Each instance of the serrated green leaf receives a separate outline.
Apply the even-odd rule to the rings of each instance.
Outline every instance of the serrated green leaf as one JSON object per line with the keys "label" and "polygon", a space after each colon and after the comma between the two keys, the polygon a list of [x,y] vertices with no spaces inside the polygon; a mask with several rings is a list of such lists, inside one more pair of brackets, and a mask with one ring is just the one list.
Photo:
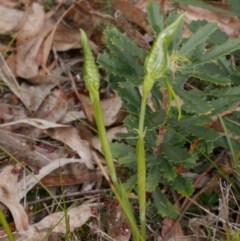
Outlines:
{"label": "serrated green leaf", "polygon": [[233,67],[232,63],[228,60],[227,61],[226,57],[223,57],[218,59],[218,64],[222,70],[223,72],[224,70],[225,74],[226,76],[228,73],[228,75],[235,72],[233,68]]}
{"label": "serrated green leaf", "polygon": [[183,196],[189,196],[193,193],[194,189],[192,183],[192,181],[180,175],[178,175],[171,184],[171,185],[177,192]]}
{"label": "serrated green leaf", "polygon": [[157,208],[158,213],[163,217],[169,217],[175,219],[180,215],[179,211],[176,207],[172,205],[161,191],[158,187],[152,194],[153,199],[154,203]]}
{"label": "serrated green leaf", "polygon": [[137,87],[132,87],[132,83],[128,80],[125,80],[124,78],[110,74],[107,79],[110,88],[116,90],[121,98],[124,104],[124,107],[131,113],[136,113],[137,116],[140,108],[141,96]]}
{"label": "serrated green leaf", "polygon": [[165,119],[165,114],[166,114],[164,110],[160,108],[154,112],[150,110],[148,111],[146,115],[149,117],[147,118],[146,118],[145,122],[145,126],[146,126],[148,130],[156,129],[158,127],[162,124],[164,123]]}
{"label": "serrated green leaf", "polygon": [[136,42],[135,42],[131,39],[124,33],[121,33],[117,28],[113,27],[109,28],[106,28],[104,32],[104,33],[106,36],[106,44],[108,49],[111,50],[112,45],[116,45],[120,49],[123,51],[128,53],[135,57],[139,58],[143,60],[144,60],[147,54],[141,48],[137,46]]}
{"label": "serrated green leaf", "polygon": [[216,115],[222,113],[222,112],[230,109],[234,107],[237,102],[239,102],[239,100],[235,98],[232,98],[227,97],[223,98],[214,99],[211,101],[211,105],[215,108],[214,109],[211,114],[214,115]]}
{"label": "serrated green leaf", "polygon": [[134,77],[135,75],[139,76],[143,76],[144,72],[143,65],[142,67],[139,63],[139,60],[135,57],[129,53],[124,50],[120,49],[117,45],[114,44],[110,45],[110,44],[108,45],[112,47],[110,47],[115,56],[118,56],[115,58],[118,58],[125,64],[129,66],[131,66],[132,72]]}
{"label": "serrated green leaf", "polygon": [[146,191],[149,192],[153,192],[157,186],[159,182],[160,174],[161,165],[160,164],[156,164],[151,166],[148,173],[147,172],[146,185]]}
{"label": "serrated green leaf", "polygon": [[[199,125],[203,126],[208,123],[211,119],[210,116],[202,115],[200,116],[188,116],[178,121],[177,120],[178,124],[179,122],[183,125],[192,125],[194,122],[194,125]],[[173,121],[175,124],[176,122],[177,121]]]}
{"label": "serrated green leaf", "polygon": [[[185,143],[185,141],[175,132],[170,129],[164,134],[164,143],[167,143],[165,144],[172,143],[170,144],[175,145],[178,146],[176,145],[183,146]],[[174,121],[178,123],[178,121],[174,119]],[[173,122],[171,121],[173,120],[169,120],[168,124],[170,121]]]}
{"label": "serrated green leaf", "polygon": [[138,124],[139,122],[138,117],[137,117],[131,115],[127,116],[124,120],[124,127],[125,125],[128,129],[129,130],[133,130],[138,128]]}
{"label": "serrated green leaf", "polygon": [[161,146],[161,148],[166,159],[175,164],[179,165],[183,165],[187,167],[193,167],[196,163],[196,161],[197,157],[187,151],[186,149],[175,146],[168,144],[163,143]]}
{"label": "serrated green leaf", "polygon": [[129,66],[121,60],[118,58],[107,53],[102,53],[104,54],[99,54],[97,61],[100,65],[106,69],[111,73],[122,77],[131,77],[133,74],[134,76],[135,70],[130,66]]}
{"label": "serrated green leaf", "polygon": [[191,93],[191,91],[187,91],[179,89],[174,88],[174,89],[179,97],[182,99],[184,104],[183,104],[181,108],[186,111],[190,113],[195,113],[199,115],[203,114],[204,115],[208,114],[209,113],[213,110],[213,108],[210,103],[204,100],[204,97],[198,96],[194,94]]}
{"label": "serrated green leaf", "polygon": [[155,38],[162,30],[163,32],[164,26],[164,21],[163,17],[160,13],[160,5],[157,3],[152,1],[148,3],[146,8],[148,15],[148,19]]}
{"label": "serrated green leaf", "polygon": [[115,142],[117,143],[110,143],[110,146],[113,158],[118,160],[119,163],[134,170],[136,170],[137,162],[137,158],[135,148],[130,146],[123,143],[119,143]]}
{"label": "serrated green leaf", "polygon": [[181,71],[182,73],[190,76],[191,77],[195,77],[205,81],[213,83],[217,85],[227,85],[231,84],[231,81],[229,77],[229,74],[227,73],[223,70],[217,65],[213,63],[206,63],[208,64],[199,65],[195,66],[195,68],[186,67],[181,69]]}
{"label": "serrated green leaf", "polygon": [[240,118],[239,118],[235,116],[231,116],[227,117],[224,117],[223,119],[227,129],[234,135],[236,136],[240,136]]}
{"label": "serrated green leaf", "polygon": [[225,10],[221,8],[215,7],[202,1],[192,0],[172,0],[176,3],[180,3],[181,4],[193,6],[202,8],[210,10],[221,13],[228,14],[232,15],[233,13],[230,11]]}
{"label": "serrated green leaf", "polygon": [[[208,43],[212,45],[217,45],[222,44],[227,41],[228,38],[225,32],[224,32],[219,29],[218,29],[212,33],[206,41]],[[196,32],[199,28],[204,26],[208,23],[207,22],[206,20],[195,20],[197,21],[192,21],[188,26],[188,27],[192,32]]]}
{"label": "serrated green leaf", "polygon": [[239,0],[227,0],[227,2],[231,5],[232,9],[236,15],[240,17],[240,7]]}
{"label": "serrated green leaf", "polygon": [[169,181],[173,181],[177,175],[176,171],[176,167],[174,167],[172,163],[168,162],[170,161],[166,159],[165,160],[162,156],[161,161],[162,159],[161,164],[161,172],[164,178],[165,178]]}
{"label": "serrated green leaf", "polygon": [[197,64],[201,64],[205,63],[210,62],[219,58],[225,55],[229,54],[234,51],[240,49],[240,39],[228,39],[226,42],[220,45],[214,47],[210,50],[205,53],[200,59],[199,63]]}
{"label": "serrated green leaf", "polygon": [[127,179],[127,181],[123,183],[123,187],[126,192],[128,192],[132,191],[135,187],[137,183],[137,175],[135,174],[136,175],[131,175],[131,177]]}
{"label": "serrated green leaf", "polygon": [[[225,148],[225,149],[229,149],[229,145],[227,141],[227,138],[224,136],[220,137],[215,143],[215,147],[220,147],[218,146]],[[231,139],[232,145],[237,149],[235,150],[240,151],[240,142],[237,140]]]}
{"label": "serrated green leaf", "polygon": [[204,43],[204,45],[206,41],[213,32],[218,28],[216,23],[208,23],[204,26],[199,28],[196,33],[192,34],[192,35],[188,40],[182,47],[179,51],[179,53],[188,57],[190,57],[197,47],[198,46],[203,46],[200,44]]}
{"label": "serrated green leaf", "polygon": [[208,142],[208,141],[212,142],[216,141],[219,137],[220,136],[218,132],[217,132],[212,129],[206,127],[200,126],[190,125],[192,126],[186,125],[181,125],[182,128],[187,131],[192,135],[204,140]]}
{"label": "serrated green leaf", "polygon": [[221,98],[225,97],[238,98],[240,94],[240,87],[238,86],[236,87],[230,87],[222,89],[215,89],[208,91],[206,91],[206,94],[209,95],[216,97]]}
{"label": "serrated green leaf", "polygon": [[206,43],[204,42],[200,43],[199,45],[197,45],[195,49],[189,53],[189,61],[190,59],[192,63],[193,62],[200,60],[199,59],[202,55],[203,54]]}

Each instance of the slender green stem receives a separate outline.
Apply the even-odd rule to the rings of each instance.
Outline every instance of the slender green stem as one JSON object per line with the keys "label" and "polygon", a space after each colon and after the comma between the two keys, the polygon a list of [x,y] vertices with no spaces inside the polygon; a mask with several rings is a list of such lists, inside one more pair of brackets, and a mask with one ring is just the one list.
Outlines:
{"label": "slender green stem", "polygon": [[9,240],[11,241],[15,241],[15,239],[6,220],[4,215],[1,209],[0,210],[0,222],[2,223],[4,230],[5,230]]}
{"label": "slender green stem", "polygon": [[93,101],[94,113],[96,123],[100,140],[101,142],[103,154],[104,154],[107,164],[110,174],[113,184],[118,184],[118,181],[114,164],[112,156],[110,149],[109,143],[104,123],[104,119],[101,106],[100,103],[98,93],[96,93],[95,96],[92,96]]}
{"label": "slender green stem", "polygon": [[147,94],[143,93],[141,104],[140,115],[139,119],[138,138],[137,148],[138,166],[138,189],[139,205],[140,215],[141,233],[144,239],[146,239],[146,222],[145,218],[146,208],[146,192],[145,188],[146,182],[146,167],[145,156],[144,137],[145,133],[144,129],[144,125],[146,106],[147,98]]}
{"label": "slender green stem", "polygon": [[110,186],[113,192],[117,198],[128,220],[131,227],[133,238],[136,241],[145,241],[139,232],[136,223],[130,203],[127,197],[127,195],[121,183],[118,181],[114,164],[110,148],[104,123],[103,119],[104,121],[102,110],[99,99],[99,97],[98,92],[91,96],[91,98],[93,103],[94,111],[94,113],[97,127],[102,147],[103,154],[104,154],[109,171],[111,179],[113,183],[114,184]]}

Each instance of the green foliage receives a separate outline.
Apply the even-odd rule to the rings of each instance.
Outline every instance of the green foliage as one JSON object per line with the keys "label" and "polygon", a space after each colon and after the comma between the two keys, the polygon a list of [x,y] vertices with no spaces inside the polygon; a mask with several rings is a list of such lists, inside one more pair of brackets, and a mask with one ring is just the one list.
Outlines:
{"label": "green foliage", "polygon": [[235,12],[237,16],[240,16],[240,8],[239,1],[237,0],[228,0],[228,2],[231,6],[233,11]]}
{"label": "green foliage", "polygon": [[[232,12],[225,10],[221,8],[215,7],[211,5],[204,2],[205,1],[191,0],[172,0],[176,3],[178,3],[186,5],[191,5],[197,7],[206,9],[221,13],[226,14],[232,14]],[[226,0],[229,2],[231,1],[237,3],[237,0]]]}
{"label": "green foliage", "polygon": [[[177,208],[173,206],[166,196],[160,190],[162,184],[173,188],[184,197],[193,194],[193,188],[190,180],[185,178],[175,170],[182,164],[185,168],[193,168],[197,160],[203,155],[210,155],[216,147],[229,148],[228,142],[230,137],[236,151],[240,150],[240,144],[229,135],[227,139],[218,132],[208,127],[212,118],[234,107],[239,100],[240,90],[239,84],[240,74],[240,68],[229,61],[229,57],[235,50],[240,49],[240,39],[230,39],[219,29],[215,23],[208,23],[204,21],[197,21],[190,23],[189,28],[193,34],[187,39],[182,38],[182,28],[183,24],[180,20],[171,41],[168,42],[169,48],[167,52],[171,64],[164,77],[160,74],[154,83],[151,92],[152,108],[146,105],[146,110],[144,126],[146,131],[144,138],[147,174],[146,179],[146,191],[151,192],[153,200],[159,213],[163,216],[175,218],[179,215]],[[124,107],[128,113],[124,123],[128,130],[128,134],[119,134],[123,141],[111,145],[113,156],[122,164],[136,172],[138,159],[136,151],[138,136],[137,130],[139,123],[142,95],[139,87],[143,85],[145,69],[144,64],[147,54],[124,34],[115,28],[108,27],[105,32],[107,51],[98,57],[98,63],[109,72],[107,79],[110,88],[114,89],[122,99]],[[165,31],[179,16],[170,13],[165,26],[159,7],[155,2],[150,2],[147,7],[149,21],[155,38]],[[224,119],[226,127],[232,133],[240,135],[239,131],[235,132],[236,127],[240,122],[240,115],[233,111],[232,116]],[[182,115],[178,121],[178,106],[173,106],[172,101],[169,97],[174,92],[182,101],[181,109]],[[192,4],[212,10],[216,10],[216,8],[199,1],[174,0],[179,3]],[[198,82],[201,87],[197,90],[189,90],[185,88],[185,84],[190,78]],[[137,187],[137,173],[124,184],[128,191]],[[163,108],[163,91],[166,87],[169,92],[168,109]],[[195,139],[199,139],[199,146],[192,152],[187,148]],[[169,91],[165,79],[171,87],[173,92]],[[229,0],[234,7],[237,1]],[[228,11],[217,9],[222,12],[228,13]],[[179,100],[174,97],[175,103]]]}

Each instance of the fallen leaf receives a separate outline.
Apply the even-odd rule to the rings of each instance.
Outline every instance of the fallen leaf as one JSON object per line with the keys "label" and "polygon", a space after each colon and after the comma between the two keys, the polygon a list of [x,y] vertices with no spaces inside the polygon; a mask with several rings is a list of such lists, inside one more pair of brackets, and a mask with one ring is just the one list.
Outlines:
{"label": "fallen leaf", "polygon": [[46,120],[34,118],[25,118],[27,119],[23,119],[16,121],[10,122],[5,124],[1,124],[0,127],[4,127],[6,126],[20,124],[25,123],[23,124],[28,124],[37,128],[40,129],[44,130],[48,128],[61,127],[66,127],[66,126],[52,122]]}
{"label": "fallen leaf", "polygon": [[20,201],[24,196],[25,196],[27,192],[33,188],[33,187],[39,183],[39,181],[53,171],[67,164],[72,163],[83,163],[83,161],[82,159],[64,158],[59,158],[57,159],[52,161],[45,166],[40,169],[38,174],[36,175],[30,174],[16,184],[15,185],[15,189],[17,186],[18,192],[18,197]]}
{"label": "fallen leaf", "polygon": [[64,143],[69,146],[72,150],[76,151],[80,157],[81,157],[85,164],[89,169],[93,169],[94,167],[92,160],[91,155],[90,149],[88,144],[87,141],[81,140],[78,133],[77,129],[71,126],[66,126],[68,127],[63,127],[46,129],[45,132],[48,135],[52,138],[60,141]]}
{"label": "fallen leaf", "polygon": [[[174,220],[170,218],[166,218],[163,220],[162,227],[162,236],[164,240],[166,236],[168,237],[172,237],[176,238],[176,236],[184,236],[184,234],[181,226],[179,222],[176,225],[173,231],[172,227],[174,223],[175,226],[175,220]],[[170,235],[172,236],[169,236]]]}
{"label": "fallen leaf", "polygon": [[19,195],[17,181],[18,183],[18,174],[12,173],[12,169],[17,167],[11,166],[13,165],[9,165],[4,168],[0,174],[0,202],[7,206],[12,214],[15,224],[17,231],[21,232],[27,230],[29,225],[27,216],[22,205],[20,203],[20,199]]}
{"label": "fallen leaf", "polygon": [[122,14],[130,21],[136,24],[140,27],[147,32],[150,32],[150,29],[147,23],[146,18],[147,20],[147,16],[146,12],[143,12],[141,8],[139,8],[133,3],[129,1],[116,1],[112,3],[113,7],[121,11]]}
{"label": "fallen leaf", "polygon": [[[36,119],[42,119],[47,120],[54,123],[60,122],[61,119],[66,115],[68,104],[66,97],[64,93],[61,89],[55,89],[47,96],[32,117]],[[38,138],[42,133],[41,129],[31,128],[21,128],[23,129],[15,130],[19,133],[27,135],[31,137],[33,137]]]}
{"label": "fallen leaf", "polygon": [[3,34],[7,32],[8,32],[12,31],[17,28],[18,25],[24,14],[24,12],[14,8],[10,8],[2,6],[2,3],[0,6],[0,33]]}
{"label": "fallen leaf", "polygon": [[[73,185],[86,183],[92,182],[94,181],[95,182],[102,178],[102,172],[99,170],[87,170],[83,171],[79,170],[81,171],[77,171],[71,174],[60,174],[51,174],[44,177],[41,181],[42,184],[48,187],[51,186],[60,186]],[[79,189],[79,185],[77,187],[77,189]]]}
{"label": "fallen leaf", "polygon": [[24,109],[18,106],[11,105],[3,103],[0,103],[0,111],[1,109],[0,116],[0,123],[4,123],[11,122],[17,120],[26,118],[26,115]]}
{"label": "fallen leaf", "polygon": [[11,72],[6,63],[1,53],[0,54],[0,77],[11,90],[22,102],[30,113],[31,113],[29,106],[26,99],[26,95],[21,89],[17,81]]}
{"label": "fallen leaf", "polygon": [[[98,207],[99,206],[98,202],[97,204],[92,203],[90,204],[83,204],[78,207],[72,208],[66,212],[68,216],[69,222],[69,226],[70,230],[68,231],[75,231],[73,230],[82,226],[82,225],[86,223],[91,216],[93,216],[92,212],[92,208],[94,207]],[[67,230],[66,225],[66,221],[64,217],[65,213],[63,212],[57,212],[46,217],[39,222],[33,225],[37,230],[43,230],[47,229],[54,228],[53,231],[56,232],[66,233]]]}
{"label": "fallen leaf", "polygon": [[45,98],[50,94],[52,90],[56,85],[58,83],[53,84],[49,84],[35,85],[34,86],[30,85],[26,82],[22,82],[21,87],[25,94],[26,92],[25,98],[26,96],[26,101],[28,105],[31,112],[35,113],[38,109],[42,103]]}
{"label": "fallen leaf", "polygon": [[80,36],[79,31],[78,29],[74,30],[67,26],[62,24],[59,24],[54,35],[53,41],[54,47],[55,47],[57,51],[65,51],[75,48],[73,49],[79,48],[81,47],[80,42]]}
{"label": "fallen leaf", "polygon": [[17,49],[16,62],[16,72],[17,76],[27,79],[33,78],[34,77],[38,75],[39,71],[39,67],[41,66],[42,62],[41,56],[39,56],[40,51],[44,40],[47,35],[51,30],[52,29],[44,29],[42,32],[26,41],[22,45],[18,45]]}

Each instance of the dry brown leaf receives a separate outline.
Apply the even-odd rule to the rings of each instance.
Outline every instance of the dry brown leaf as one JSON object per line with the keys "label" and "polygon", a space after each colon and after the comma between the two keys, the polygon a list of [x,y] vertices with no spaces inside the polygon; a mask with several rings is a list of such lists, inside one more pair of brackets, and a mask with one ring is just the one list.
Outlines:
{"label": "dry brown leaf", "polygon": [[17,120],[26,118],[26,115],[24,109],[20,107],[16,107],[16,106],[3,103],[0,103],[0,123],[4,123],[11,122]]}
{"label": "dry brown leaf", "polygon": [[166,218],[163,220],[162,227],[162,236],[164,240],[167,235],[168,238],[170,234],[171,236],[169,237],[173,237],[176,238],[176,236],[184,236],[184,235],[183,231],[179,222],[176,225],[173,231],[172,227],[174,223],[175,226],[175,220],[174,220],[170,218]]}
{"label": "dry brown leaf", "polygon": [[0,127],[3,127],[11,125],[22,124],[22,123],[30,125],[43,130],[50,128],[63,127],[67,127],[64,125],[58,124],[56,123],[41,119],[33,118],[25,118],[27,119],[22,119],[15,121],[4,124],[1,124]]}
{"label": "dry brown leaf", "polygon": [[41,32],[44,27],[45,13],[42,5],[36,2],[35,1],[24,13],[24,15],[19,24],[19,32],[17,36],[17,47],[19,47],[23,44],[29,39],[36,36],[37,34]]}
{"label": "dry brown leaf", "polygon": [[121,11],[122,14],[130,21],[136,24],[147,32],[150,32],[150,29],[147,23],[146,18],[147,20],[147,16],[146,12],[144,12],[134,4],[129,1],[123,1],[119,0],[121,1],[116,1],[112,3],[113,7]]}
{"label": "dry brown leaf", "polygon": [[66,51],[73,48],[79,48],[81,47],[80,42],[80,36],[78,28],[77,30],[75,30],[70,28],[65,25],[60,24],[57,28],[53,39],[53,44],[57,51]]}
{"label": "dry brown leaf", "polygon": [[8,207],[12,214],[15,224],[17,230],[20,231],[24,231],[28,229],[28,218],[25,211],[23,207],[20,203],[20,197],[18,187],[18,174],[13,173],[12,171],[14,167],[15,166],[9,165],[4,168],[0,174],[0,202],[1,202]]}
{"label": "dry brown leaf", "polygon": [[27,79],[33,78],[34,77],[38,75],[39,69],[39,68],[42,64],[42,58],[40,50],[41,50],[42,44],[46,36],[50,31],[52,29],[44,29],[41,33],[31,38],[25,42],[21,45],[18,45],[17,49],[16,62],[16,70],[17,76]]}
{"label": "dry brown leaf", "polygon": [[239,37],[240,35],[239,28],[240,30],[240,22],[237,16],[233,16],[225,14],[219,13],[204,9],[195,7],[190,5],[188,6],[182,6],[183,11],[184,10],[188,12],[185,16],[185,20],[188,24],[193,21],[196,20],[205,20],[209,22],[216,22],[221,30],[223,30],[228,36],[233,37]]}
{"label": "dry brown leaf", "polygon": [[15,185],[15,189],[17,186],[18,193],[18,197],[20,201],[24,196],[25,196],[28,191],[32,189],[35,185],[39,183],[40,180],[50,173],[58,168],[70,163],[82,163],[83,161],[82,159],[64,158],[59,158],[50,162],[45,166],[40,169],[38,174],[36,175],[30,174],[26,177],[20,181],[16,184]]}
{"label": "dry brown leaf", "polygon": [[52,84],[51,84],[33,85],[35,86],[30,85],[26,82],[22,82],[21,84],[21,88],[26,94],[26,101],[28,105],[31,112],[35,113],[42,103],[45,98],[50,94],[52,89],[56,86],[56,83]]}
{"label": "dry brown leaf", "polygon": [[69,146],[72,150],[76,151],[78,154],[82,159],[85,164],[89,169],[93,169],[94,167],[92,160],[91,155],[90,149],[88,144],[87,141],[81,140],[78,133],[77,129],[71,126],[67,126],[69,127],[65,127],[46,129],[45,132],[47,134],[52,138],[60,141],[64,143]]}
{"label": "dry brown leaf", "polygon": [[68,111],[67,115],[64,116],[62,120],[61,118],[61,123],[65,124],[69,123],[73,121],[75,121],[79,119],[86,119],[86,117],[83,111]]}
{"label": "dry brown leaf", "polygon": [[105,126],[110,126],[116,122],[118,114],[122,106],[122,102],[121,98],[117,95],[116,95],[113,97],[109,98],[102,101],[101,100],[101,104],[103,112],[104,118],[104,122]]}
{"label": "dry brown leaf", "polygon": [[[102,171],[98,169],[99,170],[90,170],[86,168],[85,170],[79,170],[76,168],[73,172],[67,173],[63,173],[62,172],[61,177],[59,173],[55,174],[51,174],[44,177],[41,181],[42,184],[46,186],[61,186],[72,185],[87,183],[95,181],[93,182],[95,182],[102,178]],[[79,189],[79,185],[77,187],[77,189]]]}
{"label": "dry brown leaf", "polygon": [[[69,224],[70,230],[68,231],[75,231],[73,230],[82,226],[82,225],[86,223],[91,216],[93,216],[92,212],[92,208],[97,206],[98,208],[99,204],[92,203],[90,204],[83,204],[79,207],[71,208],[67,213],[69,220]],[[66,227],[66,221],[64,217],[65,213],[63,212],[57,212],[46,217],[39,222],[33,225],[36,229],[37,230],[43,230],[53,228],[57,223],[58,225],[52,230],[55,232],[59,232],[64,233],[68,230]]]}
{"label": "dry brown leaf", "polygon": [[26,94],[23,92],[22,92],[20,87],[17,81],[11,72],[6,63],[1,53],[0,54],[0,77],[16,96],[20,99],[30,113],[30,109],[26,99]]}
{"label": "dry brown leaf", "polygon": [[[39,108],[32,117],[47,120],[55,123],[60,121],[66,114],[68,106],[68,101],[67,103],[66,97],[64,93],[61,89],[57,89],[53,91],[44,99],[47,101],[42,102],[42,103]],[[34,129],[36,130],[26,130],[25,134],[26,133],[30,133],[29,135],[33,137],[38,137],[41,133],[42,132],[38,129]]]}
{"label": "dry brown leaf", "polygon": [[3,34],[14,30],[18,25],[24,14],[23,11],[18,10],[13,8],[9,8],[2,6],[2,3],[0,6],[0,33]]}
{"label": "dry brown leaf", "polygon": [[[240,22],[237,16],[224,14],[223,13],[219,13],[205,9],[196,7],[189,5],[184,5],[178,4],[179,8],[187,12],[184,19],[186,23],[190,24],[189,23],[194,20],[204,20],[217,23],[221,30],[225,32],[228,36],[233,37],[239,37],[240,35]],[[173,10],[174,9],[176,9],[176,7],[173,2],[174,1],[165,1],[161,1],[162,8],[166,13]],[[223,2],[213,1],[208,1],[208,3],[225,10],[231,11],[229,4]],[[142,4],[143,9],[147,5],[147,1]],[[189,36],[189,33],[186,33],[186,36]]]}
{"label": "dry brown leaf", "polygon": [[27,136],[20,136],[16,134],[14,134],[1,128],[0,129],[0,144],[2,148],[11,153],[20,161],[25,161],[29,160],[29,163],[35,165],[39,164],[40,166],[44,166],[46,165],[53,160],[57,159],[59,156],[57,152],[49,153],[48,150],[35,145],[30,143],[26,144],[31,141]]}
{"label": "dry brown leaf", "polygon": [[92,103],[89,97],[85,95],[81,94],[78,91],[77,95],[79,99],[81,102],[84,113],[89,121],[92,123],[94,122],[94,118],[93,109]]}
{"label": "dry brown leaf", "polygon": [[[62,125],[55,124],[57,123],[55,122],[59,122],[62,118],[65,115],[68,104],[65,98],[65,97],[64,93],[60,90],[54,90],[46,99],[46,101],[42,103],[38,110],[33,116],[33,118],[30,118],[0,125],[3,127],[9,125],[17,125],[17,132],[23,134],[36,138],[40,136],[42,132],[42,129],[50,128],[55,127],[62,127]],[[31,125],[38,128],[29,127],[25,129],[23,124],[19,127],[20,126],[16,124],[20,124],[23,123]]]}

